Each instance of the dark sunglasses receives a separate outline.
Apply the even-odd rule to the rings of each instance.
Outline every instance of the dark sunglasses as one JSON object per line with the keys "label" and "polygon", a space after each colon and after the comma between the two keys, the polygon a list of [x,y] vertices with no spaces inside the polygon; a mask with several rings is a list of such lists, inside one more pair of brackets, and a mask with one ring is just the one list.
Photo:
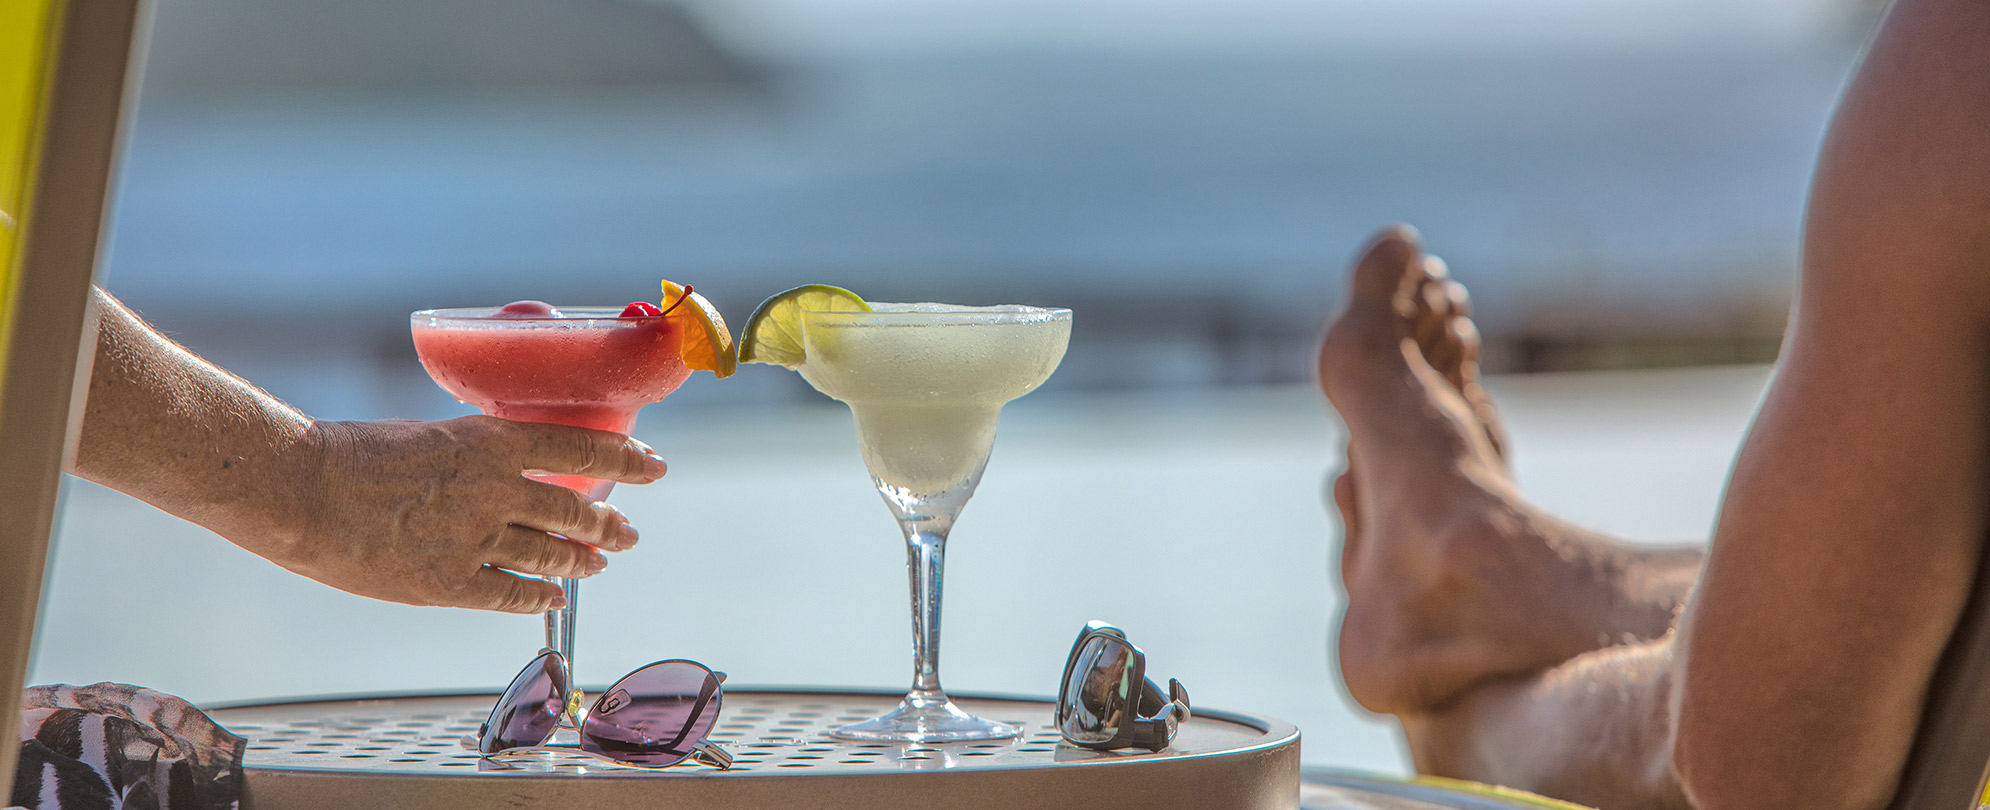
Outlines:
{"label": "dark sunglasses", "polygon": [[1055,720],[1064,741],[1079,746],[1102,750],[1139,746],[1155,752],[1167,747],[1191,711],[1187,690],[1176,680],[1171,679],[1165,696],[1154,681],[1145,677],[1145,653],[1127,641],[1122,630],[1098,620],[1086,624],[1072,648],[1058,693]]}
{"label": "dark sunglasses", "polygon": [[503,693],[474,740],[465,737],[464,744],[487,756],[520,750],[578,751],[634,767],[664,768],[689,759],[717,768],[730,768],[731,754],[707,738],[721,711],[723,675],[693,661],[677,659],[656,662],[633,671],[605,690],[578,723],[578,747],[546,744],[579,694],[570,687],[567,662],[557,652],[546,650],[523,669]]}

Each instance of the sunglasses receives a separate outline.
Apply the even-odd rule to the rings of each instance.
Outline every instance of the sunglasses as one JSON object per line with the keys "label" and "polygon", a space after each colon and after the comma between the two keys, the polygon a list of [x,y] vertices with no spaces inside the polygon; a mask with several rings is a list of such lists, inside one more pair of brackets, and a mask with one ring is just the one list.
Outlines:
{"label": "sunglasses", "polygon": [[1055,722],[1065,742],[1099,751],[1138,746],[1157,752],[1168,747],[1181,724],[1189,718],[1191,709],[1186,688],[1172,678],[1165,696],[1154,681],[1145,677],[1145,653],[1128,641],[1121,629],[1098,620],[1087,623],[1073,645],[1058,693]]}
{"label": "sunglasses", "polygon": [[548,744],[562,717],[572,715],[581,694],[570,687],[568,663],[557,651],[543,651],[511,681],[474,739],[464,738],[464,744],[487,756],[522,750],[577,751],[633,767],[664,768],[689,759],[719,769],[729,768],[733,758],[723,747],[707,739],[720,713],[724,675],[693,661],[677,659],[656,662],[635,670],[605,689],[577,725],[578,746]]}

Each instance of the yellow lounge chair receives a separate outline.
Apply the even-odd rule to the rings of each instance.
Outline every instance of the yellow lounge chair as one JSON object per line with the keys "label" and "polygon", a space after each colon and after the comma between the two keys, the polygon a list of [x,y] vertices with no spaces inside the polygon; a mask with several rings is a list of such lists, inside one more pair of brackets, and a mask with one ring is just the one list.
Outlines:
{"label": "yellow lounge chair", "polygon": [[137,0],[5,0],[0,3],[0,460],[0,640],[0,789],[8,797],[18,752],[19,709],[65,453],[81,389],[77,386],[92,275],[96,265],[119,126],[124,109],[138,15]]}

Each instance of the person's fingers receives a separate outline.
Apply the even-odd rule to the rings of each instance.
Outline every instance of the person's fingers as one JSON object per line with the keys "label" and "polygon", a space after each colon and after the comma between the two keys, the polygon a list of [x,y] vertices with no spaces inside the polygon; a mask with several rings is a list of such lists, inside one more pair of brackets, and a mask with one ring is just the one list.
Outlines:
{"label": "person's fingers", "polygon": [[543,612],[566,604],[565,596],[559,586],[547,581],[524,577],[487,565],[478,570],[454,606],[467,608],[526,614]]}
{"label": "person's fingers", "polygon": [[499,533],[484,562],[516,573],[543,576],[578,578],[594,575],[606,567],[606,559],[594,548],[535,529],[509,524]]}
{"label": "person's fingers", "polygon": [[611,432],[557,425],[517,422],[515,430],[524,445],[520,449],[521,460],[526,468],[556,474],[577,475],[626,483],[647,483],[663,476],[668,466],[653,448],[635,439]]}
{"label": "person's fingers", "polygon": [[619,510],[604,502],[594,501],[581,494],[559,486],[522,478],[517,483],[518,498],[514,500],[515,512],[506,516],[508,522],[529,528],[559,534],[569,539],[607,550],[619,551],[634,546],[638,538],[636,530]]}

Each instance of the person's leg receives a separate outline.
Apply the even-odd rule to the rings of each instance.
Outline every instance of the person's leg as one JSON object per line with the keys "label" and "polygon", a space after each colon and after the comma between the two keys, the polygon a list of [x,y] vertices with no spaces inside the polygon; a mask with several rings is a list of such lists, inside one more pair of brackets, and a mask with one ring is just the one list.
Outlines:
{"label": "person's leg", "polygon": [[1647,633],[1667,611],[1634,581],[1667,565],[1562,526],[1520,500],[1459,386],[1431,365],[1432,351],[1414,339],[1415,306],[1397,309],[1424,270],[1413,237],[1384,237],[1362,264],[1348,308],[1322,347],[1323,384],[1351,426],[1354,475],[1341,490],[1353,524],[1345,569],[1351,605],[1343,637],[1347,682],[1365,702],[1397,710],[1421,770],[1539,789],[1622,810],[1689,806],[1706,810],[1872,810],[1892,801],[1925,709],[1929,682],[1962,615],[1990,533],[1990,340],[1990,280],[1982,256],[1990,238],[1990,182],[1990,5],[1978,0],[1896,0],[1834,114],[1806,209],[1799,295],[1776,375],[1731,471],[1707,559],[1674,632],[1651,642],[1603,646],[1535,674],[1519,674],[1613,632]]}
{"label": "person's leg", "polygon": [[1603,646],[1658,638],[1669,629],[1699,566],[1698,549],[1638,549],[1557,519],[1525,502],[1513,483],[1502,448],[1507,446],[1491,402],[1478,383],[1478,336],[1469,318],[1463,287],[1447,278],[1441,263],[1423,253],[1412,230],[1384,231],[1357,264],[1345,307],[1326,332],[1318,360],[1321,386],[1349,428],[1348,467],[1332,487],[1345,526],[1341,573],[1349,601],[1338,638],[1342,673],[1352,696],[1368,709],[1407,717],[1432,712],[1488,679],[1536,673]]}

